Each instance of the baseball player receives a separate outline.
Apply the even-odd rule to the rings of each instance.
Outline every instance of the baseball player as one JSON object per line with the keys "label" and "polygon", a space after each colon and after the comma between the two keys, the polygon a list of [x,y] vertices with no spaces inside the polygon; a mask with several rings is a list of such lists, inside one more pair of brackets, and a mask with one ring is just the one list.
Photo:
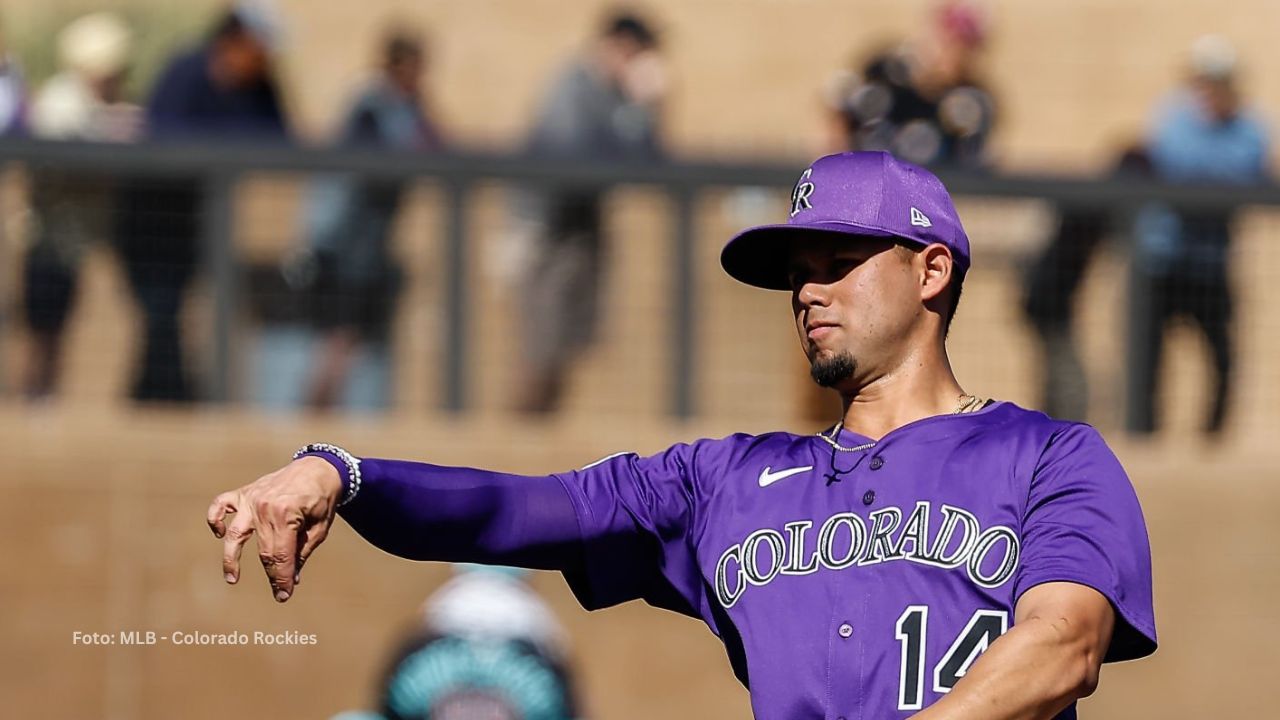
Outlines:
{"label": "baseball player", "polygon": [[745,284],[790,292],[796,328],[816,381],[842,395],[844,416],[816,436],[780,432],[700,440],[645,457],[623,452],[570,472],[535,477],[355,456],[335,445],[308,445],[284,468],[212,501],[207,523],[224,542],[224,577],[237,583],[241,548],[253,533],[276,600],[292,595],[303,564],[323,541],[336,513],[376,546],[406,558],[504,564],[561,571],[584,608],[601,608],[635,599],[701,619],[722,639],[736,676],[749,688],[755,717],[780,720],[803,718],[1075,718],[1074,702],[1094,691],[1102,663],[1148,656],[1156,648],[1148,541],[1138,500],[1120,464],[1094,429],[967,393],[949,367],[944,341],[970,261],[969,243],[950,198],[936,176],[884,153],[858,152],[822,157],[800,175],[787,223],[750,229],[731,240],[720,257],[726,272]]}

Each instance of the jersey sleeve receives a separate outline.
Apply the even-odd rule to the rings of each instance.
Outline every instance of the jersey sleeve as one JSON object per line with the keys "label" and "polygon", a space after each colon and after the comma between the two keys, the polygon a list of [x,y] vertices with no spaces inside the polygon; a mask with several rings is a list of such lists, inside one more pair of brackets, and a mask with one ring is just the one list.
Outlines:
{"label": "jersey sleeve", "polygon": [[1031,484],[1022,526],[1022,556],[1015,584],[1015,598],[1036,585],[1051,582],[1071,582],[1089,586],[1105,596],[1116,611],[1116,623],[1112,641],[1104,661],[1109,662],[1139,658],[1153,653],[1157,645],[1153,607],[1150,545],[1138,498],[1120,463],[1093,427],[1076,424],[1055,433],[1040,456]]}
{"label": "jersey sleeve", "polygon": [[642,457],[630,452],[608,457],[576,471],[557,475],[568,492],[579,520],[584,558],[581,571],[563,573],[581,604],[589,610],[603,608],[639,598],[654,606],[697,617],[705,597],[690,538],[696,505],[695,446],[678,444],[657,455]]}

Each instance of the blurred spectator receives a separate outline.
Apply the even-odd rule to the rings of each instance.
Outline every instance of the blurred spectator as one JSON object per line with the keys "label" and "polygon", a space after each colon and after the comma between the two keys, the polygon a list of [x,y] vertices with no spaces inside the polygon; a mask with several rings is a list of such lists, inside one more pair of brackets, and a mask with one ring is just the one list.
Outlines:
{"label": "blurred spectator", "polygon": [[[1129,349],[1130,396],[1127,411],[1127,429],[1144,434],[1157,428],[1158,379],[1166,325],[1179,317],[1197,324],[1209,343],[1213,368],[1212,400],[1203,427],[1208,434],[1218,434],[1225,420],[1231,389],[1232,354],[1231,331],[1232,306],[1228,264],[1232,214],[1224,211],[1195,211],[1160,205],[1145,208],[1137,219],[1131,281]],[[1237,84],[1236,50],[1223,38],[1208,35],[1197,40],[1192,47],[1190,80],[1161,104],[1157,112],[1148,145],[1155,174],[1168,182],[1256,183],[1266,179],[1269,140],[1264,121],[1245,106]]]}
{"label": "blurred spectator", "polygon": [[[1076,293],[1094,254],[1106,235],[1114,230],[1115,220],[1109,210],[1090,207],[1066,207],[1061,210],[1059,223],[1054,234],[1031,263],[1025,278],[1023,308],[1037,335],[1044,362],[1039,408],[1051,416],[1069,420],[1086,421],[1088,412],[1088,381],[1077,350],[1073,324]],[[1123,152],[1111,175],[1112,180],[1150,177],[1152,171],[1149,158],[1142,147],[1135,145]]]}
{"label": "blurred spectator", "polygon": [[20,68],[15,58],[9,54],[3,34],[0,32],[0,136],[23,130],[26,111],[26,85]]}
{"label": "blurred spectator", "polygon": [[380,715],[345,714],[339,717],[384,718],[388,720],[570,720],[578,716],[565,656],[565,634],[552,612],[523,579],[526,571],[493,567],[461,566],[457,575],[426,601],[422,626],[415,629],[396,652],[386,672],[379,693]]}
{"label": "blurred spectator", "polygon": [[[150,138],[157,140],[192,139],[285,140],[286,127],[271,63],[271,48],[278,31],[268,5],[243,1],[222,16],[206,40],[194,49],[178,54],[162,73],[147,103],[146,116]],[[189,177],[163,180],[136,178],[122,194],[117,238],[132,288],[144,314],[144,346],[131,393],[135,400],[180,402],[194,399],[185,364],[179,325],[183,298],[195,274],[199,251],[203,190],[200,177]]]}
{"label": "blurred spectator", "polygon": [[[382,382],[373,384],[375,396],[354,403],[363,408],[387,406],[389,383],[389,331],[402,274],[389,249],[393,226],[405,188],[400,182],[371,182],[341,175],[318,179],[311,188],[304,221],[308,245],[300,260],[312,266],[318,319],[324,334],[305,396],[309,406],[320,408],[330,407],[342,397],[353,363],[362,349],[372,355]],[[360,90],[344,118],[338,140],[340,145],[405,151],[438,152],[443,146],[441,135],[424,102],[422,82],[428,58],[421,39],[402,30],[394,30],[382,46],[379,73]]]}
{"label": "blurred spectator", "polygon": [[979,79],[976,64],[988,38],[987,16],[974,4],[960,0],[948,0],[939,4],[921,36],[874,55],[856,71],[839,73],[830,83],[828,90],[833,150],[884,150],[918,165],[949,164],[977,166],[983,163],[986,142],[995,122],[995,99]]}
{"label": "blurred spectator", "polygon": [[[855,61],[854,69],[837,72],[828,82],[825,94],[828,124],[828,145],[833,153],[846,150],[885,150],[900,158],[921,165],[955,165],[979,169],[986,161],[986,143],[996,121],[996,102],[980,78],[977,67],[988,38],[988,18],[978,5],[964,0],[943,0],[932,9],[932,17],[922,25],[919,35]],[[824,424],[841,409],[838,395],[811,382],[806,362],[802,369],[797,362],[799,409],[803,419]]]}
{"label": "blurred spectator", "polygon": [[[520,290],[522,383],[516,407],[524,412],[541,413],[554,410],[561,398],[569,366],[593,340],[598,320],[600,287],[605,263],[601,207],[604,196],[598,187],[578,186],[550,190],[527,188],[518,195],[515,211],[519,233],[527,245],[527,256],[521,267]],[[555,79],[544,98],[529,141],[529,151],[535,155],[583,159],[650,160],[660,157],[659,111],[666,89],[664,69],[657,51],[657,37],[648,23],[635,15],[621,14],[610,18],[589,52],[571,62]]]}
{"label": "blurred spectator", "polygon": [[[111,178],[88,173],[48,170],[37,167],[32,170],[31,198],[33,241],[26,253],[24,271],[24,309],[31,342],[23,389],[29,399],[42,399],[53,393],[58,378],[64,325],[77,290],[80,262],[88,242],[109,238],[109,221],[113,211]],[[32,103],[29,121],[30,132],[41,139],[119,142],[135,140],[141,123],[139,108],[122,100],[122,87],[128,71],[132,40],[129,28],[116,14],[99,11],[79,18],[61,30],[56,41],[60,71],[41,86]]]}
{"label": "blurred spectator", "polygon": [[178,54],[168,65],[155,86],[147,108],[149,129],[153,137],[167,139],[194,137],[204,139],[284,139],[286,128],[272,61],[272,51],[279,38],[280,26],[269,2],[246,0],[238,3],[218,20],[210,36],[197,47]]}

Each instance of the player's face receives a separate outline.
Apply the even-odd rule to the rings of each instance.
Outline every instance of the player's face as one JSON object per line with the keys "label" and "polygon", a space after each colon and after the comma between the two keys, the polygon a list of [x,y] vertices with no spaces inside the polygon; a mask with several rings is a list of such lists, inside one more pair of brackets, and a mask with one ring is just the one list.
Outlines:
{"label": "player's face", "polygon": [[913,254],[884,239],[836,237],[801,240],[793,244],[789,264],[793,311],[801,345],[810,361],[813,379],[821,385],[841,389],[860,387],[892,368],[908,350],[922,311],[919,277],[912,261]]}

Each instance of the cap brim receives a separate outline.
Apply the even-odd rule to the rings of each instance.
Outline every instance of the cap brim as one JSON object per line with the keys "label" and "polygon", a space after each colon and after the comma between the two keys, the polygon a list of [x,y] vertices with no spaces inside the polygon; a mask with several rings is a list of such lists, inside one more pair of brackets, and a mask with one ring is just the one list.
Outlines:
{"label": "cap brim", "polygon": [[773,290],[791,290],[788,273],[790,247],[798,240],[833,236],[883,238],[898,238],[897,234],[881,229],[836,222],[764,225],[745,230],[730,240],[723,249],[720,258],[722,267],[733,278],[748,285]]}

